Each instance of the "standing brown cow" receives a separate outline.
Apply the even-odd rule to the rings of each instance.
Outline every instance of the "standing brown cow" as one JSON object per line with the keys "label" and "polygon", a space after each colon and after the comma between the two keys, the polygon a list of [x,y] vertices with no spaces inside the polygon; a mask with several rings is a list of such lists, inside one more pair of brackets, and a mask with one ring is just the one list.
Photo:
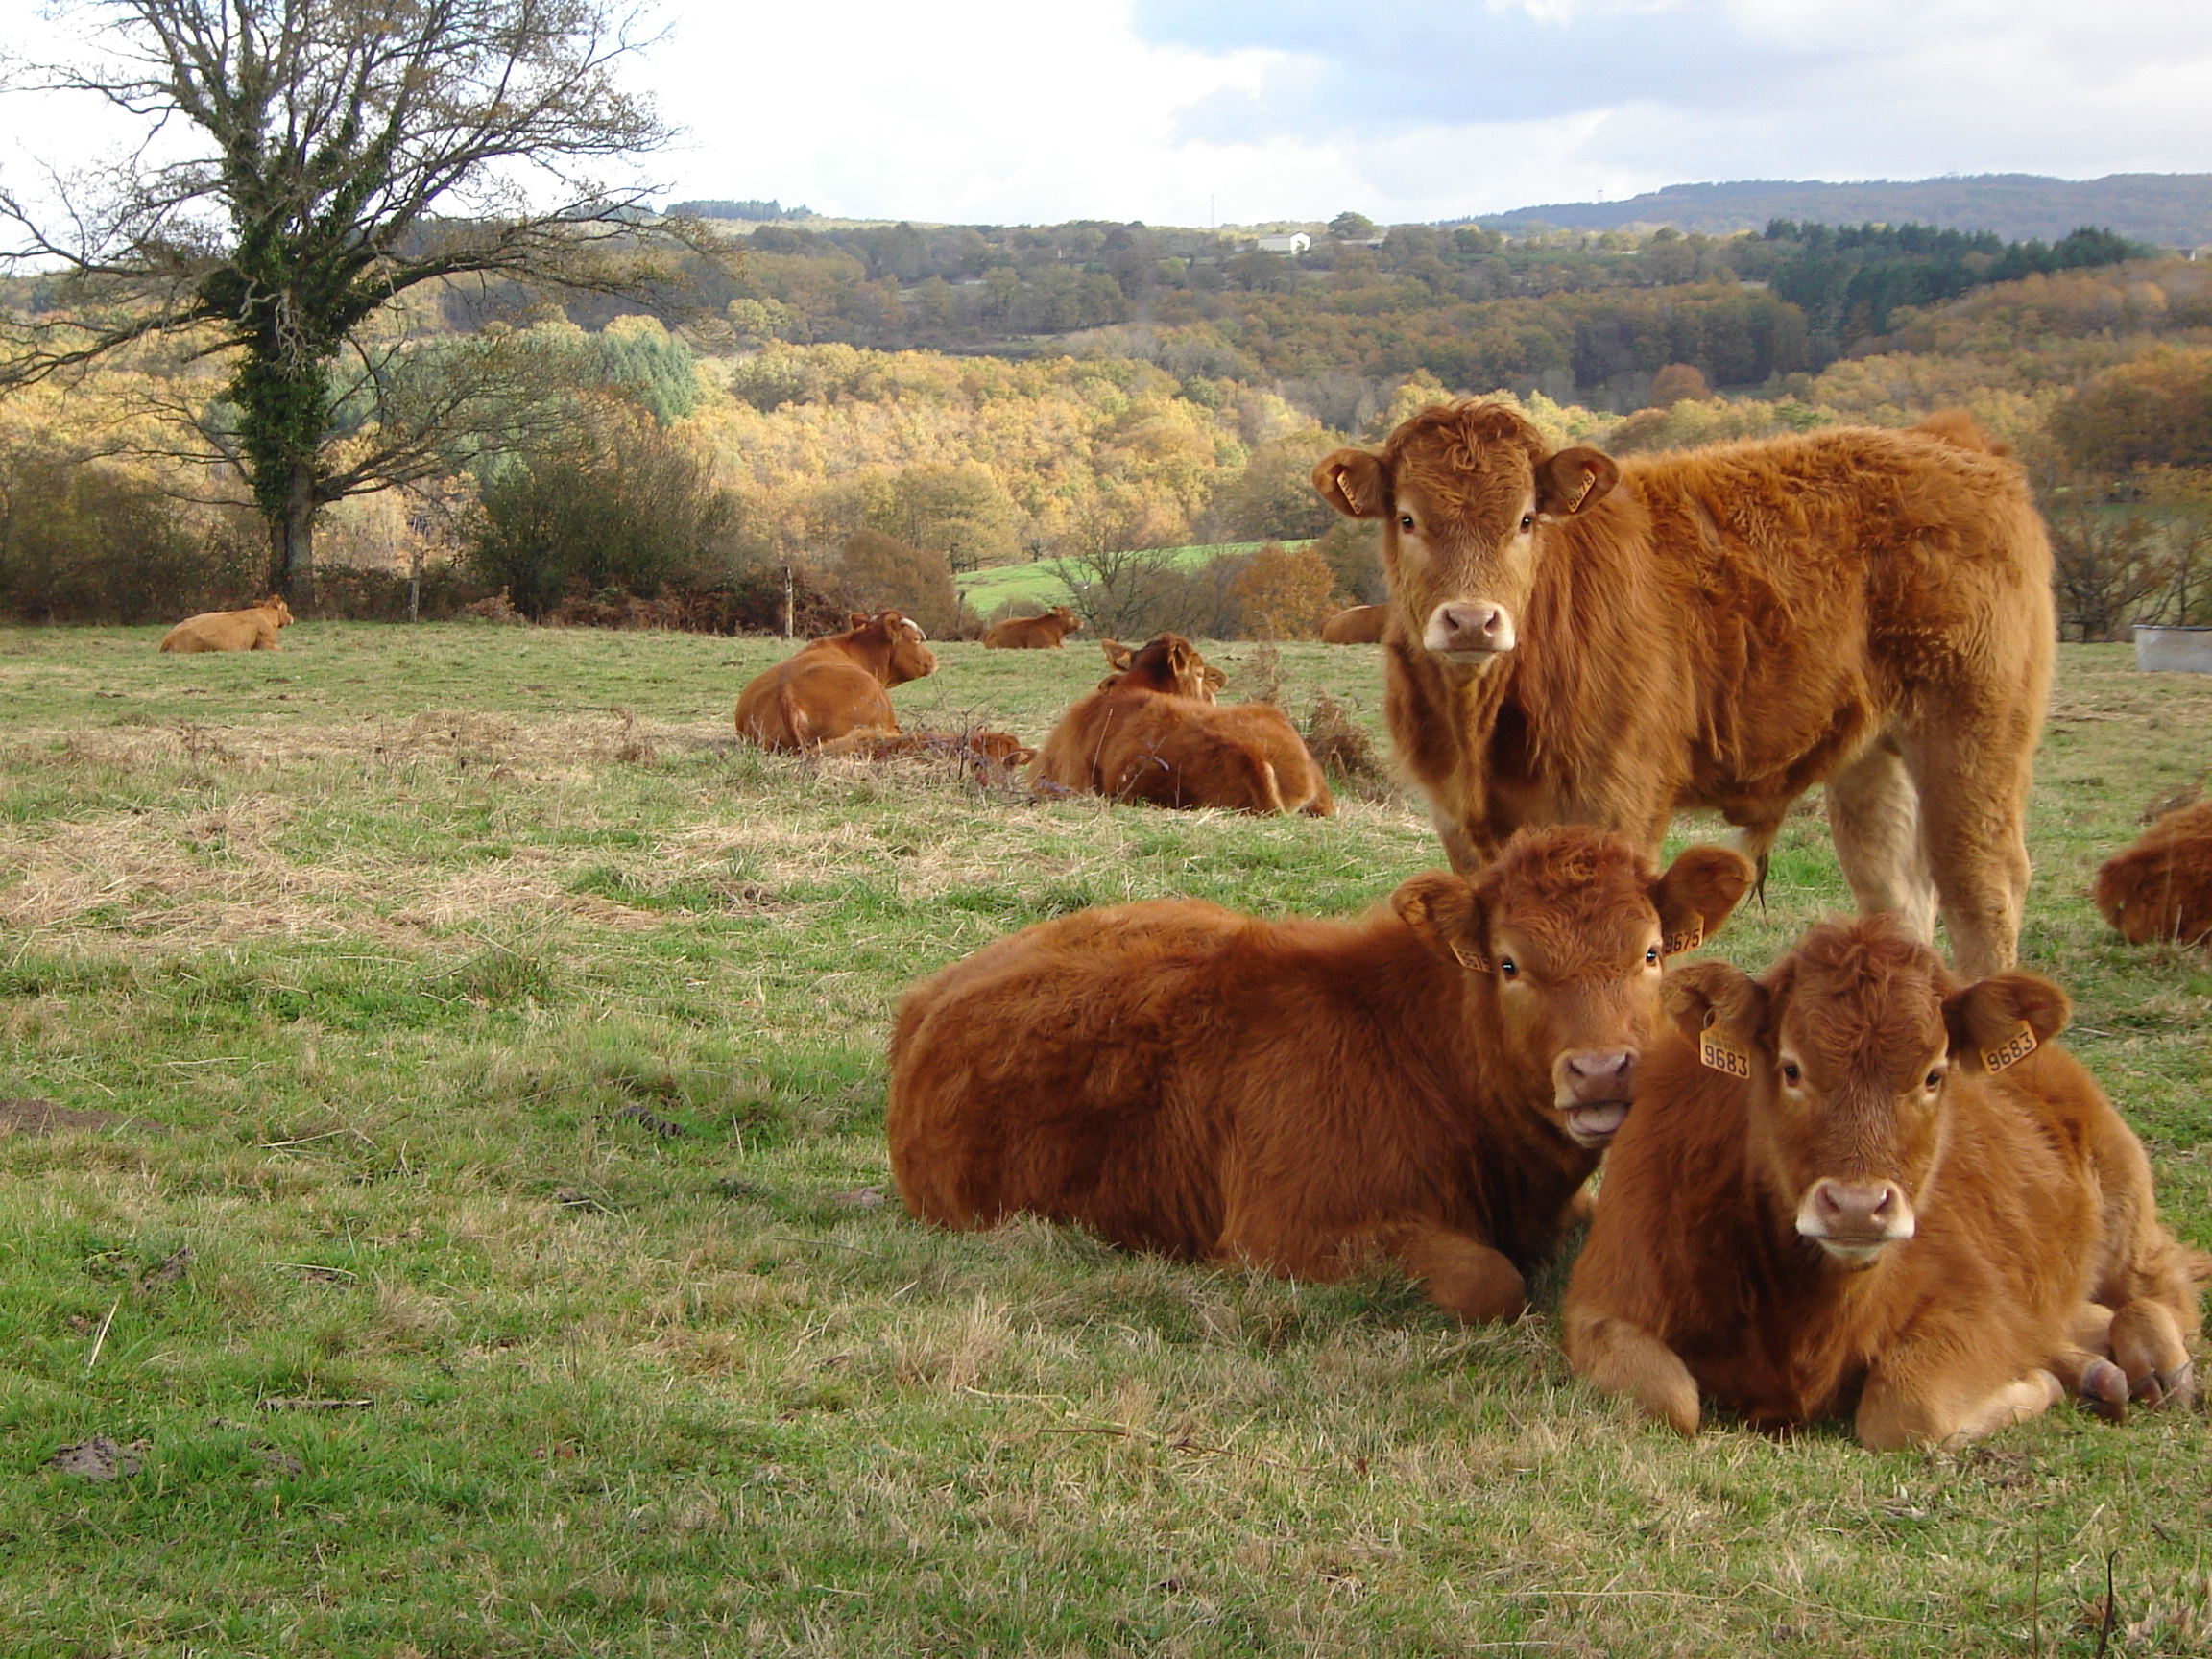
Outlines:
{"label": "standing brown cow", "polygon": [[851,613],[847,632],[813,640],[792,657],[756,677],[739,695],[734,717],[738,734],[769,749],[805,749],[857,732],[896,733],[898,728],[886,688],[933,673],[938,665],[920,627],[895,609],[871,615]]}
{"label": "standing brown cow", "polygon": [[2093,896],[2101,912],[2131,944],[2170,941],[2182,945],[2212,944],[2212,802],[2201,802],[2162,815],[2132,846],[2107,859],[2097,874]]}
{"label": "standing brown cow", "polygon": [[2176,1242],[2159,1223],[2144,1149],[2088,1073],[2052,1041],[2068,1018],[2065,994],[2036,975],[2011,971],[1961,987],[1930,950],[1880,916],[1822,926],[1758,981],[1717,960],[1693,963],[1670,975],[1663,994],[1679,1033],[1648,1054],[1564,1304],[1566,1348],[1576,1372],[1690,1435],[1706,1398],[1729,1402],[1764,1427],[1854,1411],[1860,1440],[1875,1449],[1952,1443],[2042,1411],[2068,1383],[2092,1407],[2116,1416],[2131,1395],[2150,1404],[2191,1396],[2199,1283],[2212,1262]]}
{"label": "standing brown cow", "polygon": [[1003,619],[987,629],[980,643],[989,648],[1022,649],[1063,649],[1066,637],[1081,630],[1083,624],[1074,612],[1061,605],[1039,616]]}
{"label": "standing brown cow", "polygon": [[1979,975],[2012,963],[2029,873],[2023,817],[2056,638],[2048,544],[2019,466],[1987,445],[1962,416],[1912,432],[1844,428],[1617,462],[1587,446],[1549,452],[1533,425],[1509,406],[1463,401],[1420,412],[1394,431],[1381,454],[1340,449],[1315,468],[1314,486],[1341,513],[1383,522],[1382,555],[1394,614],[1384,640],[1387,718],[1400,757],[1423,788],[1454,868],[1474,870],[1516,825],[1581,821],[1614,828],[1653,849],[1678,809],[1718,809],[1762,863],[1794,798],[1821,781],[1839,862],[1863,912],[1897,911],[1919,937],[1932,938],[1938,904],[1961,969]]}
{"label": "standing brown cow", "polygon": [[1335,804],[1319,765],[1281,709],[1262,704],[1218,706],[1213,696],[1222,679],[1180,635],[1161,635],[1135,652],[1111,640],[1100,643],[1116,672],[1070,709],[1044,743],[1032,771],[1032,787],[1176,807],[1218,807],[1254,812],[1331,815]]}
{"label": "standing brown cow", "polygon": [[1585,828],[1525,831],[1474,881],[1438,872],[1403,883],[1386,909],[1356,922],[1264,921],[1196,901],[1163,901],[1077,913],[1011,935],[914,987],[901,1002],[892,1042],[887,1128],[894,1175],[913,1214],[952,1228],[986,1228],[1021,1211],[1076,1222],[1123,1246],[1265,1267],[1301,1278],[1335,1280],[1376,1249],[1426,1283],[1431,1300],[1467,1319],[1512,1318],[1526,1306],[1526,1275],[1551,1251],[1563,1217],[1623,1119],[1639,1048],[1658,1024],[1662,956],[1717,929],[1751,882],[1751,867],[1733,852],[1691,848],[1662,876],[1622,840]]}

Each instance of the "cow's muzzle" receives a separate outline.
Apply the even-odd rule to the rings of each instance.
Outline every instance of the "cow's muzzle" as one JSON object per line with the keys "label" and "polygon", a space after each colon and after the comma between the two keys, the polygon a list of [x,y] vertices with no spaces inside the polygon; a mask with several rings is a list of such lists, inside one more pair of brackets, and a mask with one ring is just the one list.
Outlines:
{"label": "cow's muzzle", "polygon": [[1554,1109],[1563,1116],[1565,1132],[1585,1149],[1606,1146],[1628,1115],[1638,1051],[1625,1047],[1570,1049],[1559,1056],[1553,1066]]}
{"label": "cow's muzzle", "polygon": [[1517,638],[1512,615],[1503,606],[1488,601],[1461,599],[1439,604],[1431,613],[1423,633],[1424,648],[1458,662],[1482,662],[1513,649]]}
{"label": "cow's muzzle", "polygon": [[1861,1268],[1872,1265],[1891,1244],[1912,1238],[1917,1224],[1911,1200],[1894,1181],[1846,1181],[1822,1177],[1807,1190],[1798,1209],[1795,1223],[1797,1234],[1818,1243],[1831,1260],[1846,1267]]}

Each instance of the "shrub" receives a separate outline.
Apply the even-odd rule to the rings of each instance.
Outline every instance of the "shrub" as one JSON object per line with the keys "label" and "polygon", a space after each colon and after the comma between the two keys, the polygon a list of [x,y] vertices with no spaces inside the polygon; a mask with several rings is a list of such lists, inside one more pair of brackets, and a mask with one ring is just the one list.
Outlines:
{"label": "shrub", "polygon": [[54,453],[17,451],[0,458],[0,613],[26,622],[100,622],[132,624],[176,620],[198,611],[247,605],[266,593],[267,542],[249,510],[203,510],[192,517],[152,483],[108,466]]}
{"label": "shrub", "polygon": [[565,599],[609,592],[652,599],[676,579],[699,585],[736,573],[742,546],[736,497],[713,484],[708,465],[647,420],[616,417],[572,446],[500,461],[490,468],[465,529],[467,568],[487,589],[506,589],[516,609],[539,618]]}
{"label": "shrub", "polygon": [[950,563],[944,554],[911,546],[880,531],[860,530],[846,541],[838,568],[839,582],[852,608],[872,612],[895,607],[913,618],[926,632],[941,637],[952,635],[959,626],[959,605]]}
{"label": "shrub", "polygon": [[1335,595],[1334,575],[1327,561],[1310,546],[1294,552],[1271,542],[1253,553],[1235,584],[1235,593],[1242,603],[1244,630],[1250,637],[1264,639],[1294,639],[1317,637],[1324,623],[1341,608]]}

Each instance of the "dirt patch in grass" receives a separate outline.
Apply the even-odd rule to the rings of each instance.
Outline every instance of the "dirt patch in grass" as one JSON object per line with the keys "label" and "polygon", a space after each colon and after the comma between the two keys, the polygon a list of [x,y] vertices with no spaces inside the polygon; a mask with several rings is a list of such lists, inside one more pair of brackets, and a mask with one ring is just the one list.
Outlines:
{"label": "dirt patch in grass", "polygon": [[148,1130],[156,1126],[128,1115],[92,1109],[72,1109],[42,1098],[0,1098],[0,1135],[42,1136],[71,1130],[101,1132],[118,1129]]}

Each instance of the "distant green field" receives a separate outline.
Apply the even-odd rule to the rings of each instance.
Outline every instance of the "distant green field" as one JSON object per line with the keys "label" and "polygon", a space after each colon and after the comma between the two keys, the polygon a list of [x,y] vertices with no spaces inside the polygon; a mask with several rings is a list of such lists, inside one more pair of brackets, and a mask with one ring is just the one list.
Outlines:
{"label": "distant green field", "polygon": [[[1028,600],[1046,607],[1069,602],[1068,561],[1054,559],[1021,565],[997,566],[956,576],[956,585],[970,607],[989,618],[998,608],[1017,600]],[[1253,552],[1265,543],[1259,541],[1235,542],[1189,545],[1168,550],[1179,565],[1195,567],[1215,559]],[[1285,546],[1302,547],[1305,541],[1287,541]]]}

